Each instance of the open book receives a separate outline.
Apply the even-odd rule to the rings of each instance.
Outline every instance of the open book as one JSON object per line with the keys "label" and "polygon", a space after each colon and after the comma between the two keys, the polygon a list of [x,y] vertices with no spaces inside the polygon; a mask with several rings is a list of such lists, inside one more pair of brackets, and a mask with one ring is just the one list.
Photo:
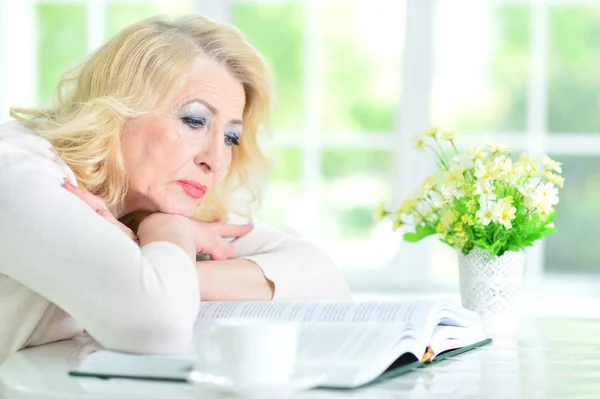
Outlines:
{"label": "open book", "polygon": [[[329,387],[353,388],[384,378],[397,375],[417,367],[490,343],[484,334],[477,314],[450,302],[442,301],[378,302],[337,301],[323,302],[290,301],[286,302],[208,302],[202,303],[195,327],[195,342],[202,340],[203,332],[210,328],[218,319],[235,317],[292,320],[300,322],[297,368],[297,372],[320,372],[328,376],[322,386]],[[87,356],[76,370],[69,372],[74,376],[113,377],[185,382],[194,364],[194,351],[192,347],[188,352],[179,356],[139,355],[102,350]]]}

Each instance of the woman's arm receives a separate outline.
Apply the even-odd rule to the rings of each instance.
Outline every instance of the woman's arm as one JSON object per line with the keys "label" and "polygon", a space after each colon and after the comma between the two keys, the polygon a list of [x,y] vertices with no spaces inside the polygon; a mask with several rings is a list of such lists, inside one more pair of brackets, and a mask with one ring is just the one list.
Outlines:
{"label": "woman's arm", "polygon": [[249,233],[233,241],[233,246],[239,259],[224,261],[197,261],[197,268],[203,300],[294,300],[308,300],[349,299],[351,295],[343,276],[323,250],[314,245],[261,224],[257,222]]}
{"label": "woman's arm", "polygon": [[266,278],[262,270],[257,264],[249,259],[236,259],[221,261],[201,261],[197,262],[197,267],[199,282],[202,292],[202,300],[211,301],[250,301],[254,300],[259,301],[272,300],[274,292],[274,283],[270,280]]}
{"label": "woman's arm", "polygon": [[74,318],[101,344],[111,349],[135,352],[171,353],[186,350],[191,340],[200,299],[194,262],[182,248],[154,231],[154,237],[143,237],[146,244],[141,248],[117,227],[92,210],[88,205],[62,187],[63,173],[57,165],[43,156],[26,152],[4,152],[0,149],[0,272],[18,281],[63,309]]}

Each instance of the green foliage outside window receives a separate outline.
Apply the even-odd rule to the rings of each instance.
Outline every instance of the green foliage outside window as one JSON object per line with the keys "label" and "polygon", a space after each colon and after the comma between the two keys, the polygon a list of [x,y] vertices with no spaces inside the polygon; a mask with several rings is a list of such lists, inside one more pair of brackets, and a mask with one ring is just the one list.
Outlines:
{"label": "green foliage outside window", "polygon": [[[338,133],[359,135],[366,130],[392,133],[394,113],[400,90],[400,58],[391,66],[372,59],[356,39],[360,32],[351,24],[330,24],[338,19],[350,20],[356,16],[352,8],[333,2],[324,7],[321,75],[322,86],[321,108],[309,110],[317,113],[320,126],[330,138],[342,141],[346,138]],[[596,69],[600,62],[600,7],[591,5],[549,7],[548,124],[550,132],[600,132],[600,75]],[[274,72],[278,101],[275,117],[275,134],[301,134],[308,110],[304,109],[305,47],[304,30],[307,25],[304,5],[300,2],[276,4],[233,3],[232,20],[266,57]],[[487,112],[459,116],[459,127],[464,130],[523,131],[526,127],[527,78],[531,47],[529,6],[504,5],[494,8],[493,19],[497,25],[498,40],[490,63],[491,92],[494,106]],[[557,212],[558,233],[552,237],[546,250],[546,262],[550,270],[600,270],[597,252],[587,239],[593,237],[600,214],[600,188],[592,182],[598,181],[597,158],[561,158],[560,154],[550,154],[563,162],[567,180]],[[377,181],[380,187],[392,187],[393,152],[381,153],[364,150],[327,150],[321,159],[323,173],[321,186],[324,210],[339,224],[339,230],[343,236],[365,237],[372,228],[371,212],[381,196],[373,196],[372,205],[358,196],[353,202],[340,197],[336,188],[353,181]],[[60,75],[67,67],[76,65],[85,55],[85,5],[41,3],[34,8],[38,24],[37,43],[38,71],[38,103],[48,104]],[[301,149],[284,151],[273,174],[272,204],[284,203],[301,189],[302,157]],[[181,13],[194,8],[191,4],[175,10],[166,6],[141,4],[107,6],[107,36],[111,36],[130,23],[157,13]],[[377,87],[381,75],[389,76],[393,94],[382,95]],[[571,169],[585,171],[581,181],[569,175]],[[562,254],[575,252],[579,258],[569,264]],[[282,207],[271,215],[283,224]]]}

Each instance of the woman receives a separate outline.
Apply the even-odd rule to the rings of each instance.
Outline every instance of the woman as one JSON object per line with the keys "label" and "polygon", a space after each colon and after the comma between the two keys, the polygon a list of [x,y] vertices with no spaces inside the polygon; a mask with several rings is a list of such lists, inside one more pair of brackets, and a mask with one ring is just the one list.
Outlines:
{"label": "woman", "polygon": [[271,83],[265,62],[236,29],[195,15],[173,22],[150,18],[126,29],[91,56],[84,65],[64,77],[58,86],[57,106],[45,110],[11,109],[14,120],[0,127],[0,349],[0,361],[21,348],[73,337],[85,330],[107,348],[131,352],[170,353],[182,351],[189,345],[200,300],[346,299],[350,294],[340,274],[321,249],[258,224],[238,225],[222,222],[233,217],[248,216],[250,205],[258,200],[257,185],[265,170],[265,158],[260,152],[257,135],[267,120],[271,97]]}

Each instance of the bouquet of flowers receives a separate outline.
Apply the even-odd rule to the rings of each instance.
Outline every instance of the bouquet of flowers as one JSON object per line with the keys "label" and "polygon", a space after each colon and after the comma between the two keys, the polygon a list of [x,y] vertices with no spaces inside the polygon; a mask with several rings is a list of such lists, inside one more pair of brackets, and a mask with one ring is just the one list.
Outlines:
{"label": "bouquet of flowers", "polygon": [[561,164],[544,155],[541,163],[524,152],[514,161],[509,150],[492,142],[483,147],[472,147],[468,150],[460,151],[455,144],[456,131],[431,128],[415,140],[417,149],[429,149],[435,153],[437,160],[437,170],[425,179],[414,196],[403,201],[398,209],[392,213],[382,203],[375,212],[376,220],[392,215],[394,231],[407,225],[415,228],[404,234],[404,241],[416,242],[430,235],[439,234],[441,241],[467,254],[475,247],[488,251],[493,256],[501,256],[507,251],[519,251],[556,230],[552,222],[555,216],[554,206],[559,202],[558,189],[564,187]]}

